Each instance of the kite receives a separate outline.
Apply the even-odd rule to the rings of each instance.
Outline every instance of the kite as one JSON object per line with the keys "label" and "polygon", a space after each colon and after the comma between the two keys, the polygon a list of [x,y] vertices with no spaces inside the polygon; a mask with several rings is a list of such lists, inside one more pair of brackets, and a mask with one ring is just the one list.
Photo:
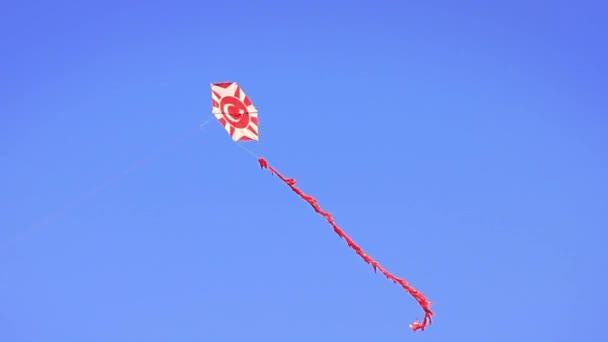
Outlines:
{"label": "kite", "polygon": [[242,90],[236,82],[225,82],[212,84],[212,113],[224,127],[234,141],[259,141],[258,126],[258,114],[257,110],[251,101]]}
{"label": "kite", "polygon": [[[258,111],[250,99],[236,82],[211,83],[212,103],[212,110],[213,114],[235,142],[246,141],[259,141],[258,118]],[[317,200],[312,196],[305,193],[298,187],[295,179],[286,177],[268,163],[266,159],[258,156],[240,144],[237,145],[256,157],[260,167],[268,170],[271,174],[276,176],[297,195],[311,206],[316,213],[324,217],[336,234],[368,264],[373,268],[374,272],[380,272],[388,279],[399,285],[416,300],[425,313],[422,321],[415,320],[409,327],[414,331],[423,330],[432,323],[432,317],[434,313],[431,309],[431,302],[420,292],[410,285],[407,281],[392,274],[364,251],[360,246],[353,241],[335,221],[332,214],[322,209]]]}

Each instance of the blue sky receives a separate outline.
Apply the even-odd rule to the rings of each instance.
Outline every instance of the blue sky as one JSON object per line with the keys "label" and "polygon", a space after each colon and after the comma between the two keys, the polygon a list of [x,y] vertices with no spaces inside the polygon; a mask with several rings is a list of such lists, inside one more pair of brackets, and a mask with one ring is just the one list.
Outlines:
{"label": "blue sky", "polygon": [[[6,2],[2,5],[0,71],[2,221],[0,232],[0,341],[22,342],[171,341],[374,341],[403,340],[436,341],[547,341],[602,340],[607,258],[602,249],[607,238],[607,66],[605,4],[580,1],[431,1],[307,2],[236,1],[226,2]],[[422,314],[414,300],[363,263],[316,213],[234,144],[216,121],[198,129],[210,115],[209,82],[238,81],[260,110],[261,142],[246,144],[319,200],[348,234],[390,271],[408,280],[434,302],[435,323],[423,333],[412,333],[407,325]]]}

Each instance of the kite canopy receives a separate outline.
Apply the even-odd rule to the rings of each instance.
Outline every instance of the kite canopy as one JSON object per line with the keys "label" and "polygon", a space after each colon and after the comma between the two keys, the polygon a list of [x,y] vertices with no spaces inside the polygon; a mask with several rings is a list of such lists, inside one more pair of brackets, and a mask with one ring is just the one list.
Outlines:
{"label": "kite canopy", "polygon": [[234,141],[259,141],[258,124],[258,112],[252,102],[247,96],[236,82],[211,83],[212,103],[212,113],[224,127]]}

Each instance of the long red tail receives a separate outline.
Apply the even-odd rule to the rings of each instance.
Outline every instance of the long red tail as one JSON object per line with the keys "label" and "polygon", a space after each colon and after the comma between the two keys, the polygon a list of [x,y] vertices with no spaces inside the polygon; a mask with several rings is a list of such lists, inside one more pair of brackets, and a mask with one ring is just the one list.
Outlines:
{"label": "long red tail", "polygon": [[409,293],[413,296],[425,312],[424,318],[422,322],[415,320],[409,327],[414,331],[423,330],[432,323],[432,317],[435,313],[430,309],[431,303],[423,294],[408,284],[406,280],[396,277],[363,251],[335,222],[331,213],[324,211],[319,205],[315,198],[306,194],[296,186],[296,180],[292,178],[288,178],[284,176],[271,166],[268,163],[264,158],[259,158],[258,161],[261,167],[267,169],[273,174],[277,176],[300,197],[311,205],[316,212],[324,217],[338,235],[346,241],[349,247],[353,249],[364,261],[372,266],[375,272],[379,270],[383,274],[389,279],[400,285]]}

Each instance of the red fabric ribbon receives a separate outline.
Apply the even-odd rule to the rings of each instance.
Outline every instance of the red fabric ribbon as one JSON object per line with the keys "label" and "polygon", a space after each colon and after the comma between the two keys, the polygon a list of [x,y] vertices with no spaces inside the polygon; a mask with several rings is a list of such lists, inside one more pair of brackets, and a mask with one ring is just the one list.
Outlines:
{"label": "red fabric ribbon", "polygon": [[296,186],[297,181],[292,178],[288,178],[284,176],[274,168],[263,158],[259,158],[258,161],[262,169],[267,169],[273,174],[280,178],[294,192],[301,198],[312,206],[312,207],[318,214],[322,215],[333,228],[336,234],[345,240],[348,246],[356,252],[364,261],[372,266],[375,272],[379,271],[383,274],[390,280],[397,284],[401,285],[403,289],[410,293],[423,309],[425,314],[422,322],[416,320],[409,326],[413,331],[424,330],[428,325],[432,324],[432,317],[434,314],[430,307],[432,303],[427,300],[425,296],[413,287],[409,285],[407,281],[393,275],[375,260],[364,252],[361,247],[356,244],[335,222],[331,213],[323,210],[319,205],[317,200],[313,197],[306,194]]}

